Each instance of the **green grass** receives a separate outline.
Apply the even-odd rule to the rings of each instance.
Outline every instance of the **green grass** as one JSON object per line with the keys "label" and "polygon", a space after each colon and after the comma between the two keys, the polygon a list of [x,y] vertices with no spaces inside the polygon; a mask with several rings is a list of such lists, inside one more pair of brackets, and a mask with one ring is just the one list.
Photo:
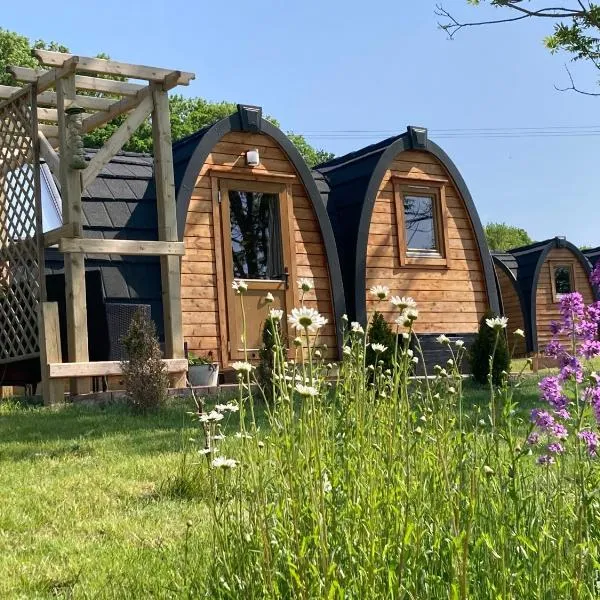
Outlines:
{"label": "green grass", "polygon": [[[201,497],[190,498],[177,498],[175,479],[180,469],[183,444],[196,433],[190,426],[190,402],[179,401],[159,413],[145,417],[131,415],[126,408],[117,406],[104,409],[68,405],[56,408],[23,406],[5,402],[0,407],[0,598],[181,598],[189,588],[188,574],[194,573],[196,582],[207,563],[208,508]],[[466,407],[471,411],[487,405],[487,389],[468,383],[465,387]],[[528,378],[515,395],[524,412],[536,402],[536,379]],[[186,536],[189,520],[192,524],[188,541],[188,558],[186,563]]]}

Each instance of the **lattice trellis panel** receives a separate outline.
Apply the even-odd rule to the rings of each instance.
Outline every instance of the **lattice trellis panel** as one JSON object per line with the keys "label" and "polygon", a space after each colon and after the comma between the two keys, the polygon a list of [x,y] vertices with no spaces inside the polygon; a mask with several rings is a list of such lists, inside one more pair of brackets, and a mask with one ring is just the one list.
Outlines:
{"label": "lattice trellis panel", "polygon": [[39,160],[36,147],[37,131],[35,94],[32,87],[27,86],[19,96],[0,105],[0,364],[17,360],[39,356],[38,311],[41,298],[40,270],[41,216],[41,204],[39,196]]}

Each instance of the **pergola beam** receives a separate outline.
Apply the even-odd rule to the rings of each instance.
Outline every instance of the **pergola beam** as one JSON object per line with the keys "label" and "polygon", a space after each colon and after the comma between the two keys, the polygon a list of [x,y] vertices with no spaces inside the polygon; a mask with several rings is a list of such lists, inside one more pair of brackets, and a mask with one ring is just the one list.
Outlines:
{"label": "pergola beam", "polygon": [[101,126],[122,114],[134,109],[144,101],[149,95],[149,89],[145,87],[134,96],[124,98],[112,104],[107,111],[99,112],[89,116],[82,121],[82,133],[87,133]]}
{"label": "pergola beam", "polygon": [[[101,98],[90,96],[77,95],[74,100],[79,106],[87,110],[104,111],[108,109],[111,105],[115,103],[115,99]],[[50,91],[46,91],[38,94],[37,103],[39,107],[57,108],[57,97],[56,92]],[[0,100],[8,99],[13,95],[21,91],[23,87],[0,85]]]}
{"label": "pergola beam", "polygon": [[[120,76],[133,79],[139,79],[157,83],[161,83],[175,70],[152,67],[90,57],[77,56],[78,62],[78,71],[87,73]],[[33,53],[43,65],[54,67],[61,67],[74,55],[37,49]],[[195,78],[195,74],[186,72],[179,72],[177,85],[188,85],[191,80]]]}
{"label": "pergola beam", "polygon": [[51,171],[56,177],[60,177],[60,159],[58,155],[54,150],[51,144],[42,131],[38,131],[38,135],[40,143],[40,156],[44,159]]}

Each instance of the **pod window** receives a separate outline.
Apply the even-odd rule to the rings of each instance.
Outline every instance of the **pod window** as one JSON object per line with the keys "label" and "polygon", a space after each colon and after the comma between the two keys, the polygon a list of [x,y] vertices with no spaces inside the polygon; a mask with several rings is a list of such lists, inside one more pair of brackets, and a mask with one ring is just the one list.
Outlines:
{"label": "pod window", "polygon": [[551,273],[553,300],[555,301],[559,301],[563,294],[567,294],[575,291],[573,265],[572,263],[554,263],[550,265]]}

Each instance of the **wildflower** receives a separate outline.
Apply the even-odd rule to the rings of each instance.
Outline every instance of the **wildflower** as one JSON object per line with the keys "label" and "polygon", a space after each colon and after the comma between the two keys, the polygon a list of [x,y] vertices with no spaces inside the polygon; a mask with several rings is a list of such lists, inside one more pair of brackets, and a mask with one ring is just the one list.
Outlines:
{"label": "wildflower", "polygon": [[439,344],[448,345],[450,344],[450,340],[449,339],[446,335],[442,334],[436,338],[436,340]]}
{"label": "wildflower", "polygon": [[543,430],[549,430],[555,425],[555,421],[552,415],[546,411],[538,409],[533,409],[531,412],[531,418],[532,422]]}
{"label": "wildflower", "polygon": [[232,363],[231,366],[234,370],[240,372],[250,374],[251,371],[253,367],[250,363],[243,361],[239,361]]}
{"label": "wildflower", "polygon": [[390,300],[391,304],[395,307],[402,311],[403,311],[409,308],[416,308],[417,304],[412,297],[405,297],[393,296]]}
{"label": "wildflower", "polygon": [[556,321],[552,321],[549,326],[551,334],[553,335],[557,335],[561,332],[562,328],[560,324]]}
{"label": "wildflower", "polygon": [[237,412],[239,409],[238,405],[231,402],[226,403],[228,404],[218,404],[215,406],[215,410],[219,412]]}
{"label": "wildflower", "polygon": [[218,452],[216,448],[212,448],[208,447],[210,448],[204,448],[199,450],[198,453],[201,455],[206,455]]}
{"label": "wildflower", "polygon": [[271,303],[274,301],[274,297],[272,293],[270,292],[268,292],[265,297],[265,302],[270,303]]}
{"label": "wildflower", "polygon": [[557,442],[553,442],[548,445],[548,451],[553,454],[557,454],[558,455],[563,453],[564,451],[564,447],[561,443]]}
{"label": "wildflower", "polygon": [[216,441],[220,441],[224,439],[225,439],[225,435],[224,435],[220,433],[211,437],[212,440]]}
{"label": "wildflower", "polygon": [[447,361],[447,363],[451,368],[454,364],[454,360],[451,358],[450,357]]}
{"label": "wildflower", "polygon": [[462,340],[456,340],[454,343],[457,348],[460,348],[464,346],[464,341]]}
{"label": "wildflower", "polygon": [[550,429],[550,431],[553,435],[559,439],[564,439],[568,437],[568,432],[565,426],[560,423],[555,423]]}
{"label": "wildflower", "polygon": [[364,334],[364,330],[360,323],[356,322],[352,322],[351,325],[351,331],[354,333],[360,334],[360,335]]}
{"label": "wildflower", "polygon": [[350,356],[352,352],[352,351],[351,347],[347,346],[345,346],[344,345],[343,350],[344,355]]}
{"label": "wildflower", "polygon": [[303,341],[302,340],[300,337],[297,337],[293,339],[294,346],[298,347],[302,346]]}
{"label": "wildflower", "polygon": [[494,476],[494,471],[490,466],[486,465],[484,465],[482,469],[484,474],[489,477],[491,477],[493,474]]}
{"label": "wildflower", "polygon": [[312,281],[306,278],[302,278],[298,280],[298,287],[301,291],[305,292],[309,292],[314,286]]}
{"label": "wildflower", "polygon": [[295,387],[295,389],[301,396],[306,397],[313,397],[313,398],[318,396],[318,391],[315,387],[301,384],[298,383]]}
{"label": "wildflower", "polygon": [[327,472],[325,471],[323,474],[322,481],[323,491],[324,493],[328,493],[332,491],[332,485],[329,479]]}
{"label": "wildflower", "polygon": [[347,314],[343,314],[341,318],[343,321],[348,322],[348,318]]}
{"label": "wildflower", "polygon": [[599,441],[598,435],[594,432],[589,430],[581,430],[577,435],[585,444],[589,455],[593,457],[597,455],[597,452]]}
{"label": "wildflower", "polygon": [[381,301],[387,299],[390,291],[388,287],[383,285],[376,285],[370,288],[370,293]]}
{"label": "wildflower", "polygon": [[371,343],[371,346],[372,350],[378,353],[382,353],[386,351],[387,350],[387,346],[377,343]]}
{"label": "wildflower", "polygon": [[446,369],[442,368],[439,371],[439,376],[442,377],[447,377],[448,375]]}
{"label": "wildflower", "polygon": [[402,337],[404,341],[409,340],[410,336],[407,332],[402,332]]}
{"label": "wildflower", "polygon": [[573,318],[579,319],[584,316],[584,307],[583,296],[578,292],[571,292],[573,293],[563,294],[560,300],[560,310],[563,317],[567,323],[571,322]]}
{"label": "wildflower", "polygon": [[318,349],[316,349],[313,354],[316,358],[321,358],[322,356],[322,354],[320,350]]}
{"label": "wildflower", "polygon": [[223,413],[218,412],[214,410],[207,414],[205,413],[201,415],[200,414],[199,420],[204,423],[209,422],[217,422],[223,419],[224,417]]}
{"label": "wildflower", "polygon": [[600,286],[600,262],[598,262],[594,268],[591,275],[590,280],[593,285]]}
{"label": "wildflower", "polygon": [[235,437],[239,439],[252,439],[252,435],[251,435],[247,433],[243,433],[238,431],[237,433],[236,431]]}
{"label": "wildflower", "polygon": [[247,291],[248,287],[247,283],[245,281],[241,280],[234,280],[232,283],[232,287],[235,292],[240,295]]}
{"label": "wildflower", "polygon": [[568,404],[568,400],[562,392],[561,384],[557,376],[549,376],[542,379],[538,385],[542,393],[542,397],[554,408],[558,410],[565,408]]}
{"label": "wildflower", "polygon": [[479,425],[483,427],[486,426],[486,423],[484,419],[480,419],[478,422]]}
{"label": "wildflower", "polygon": [[418,316],[418,312],[419,311],[414,308],[408,308],[405,312],[404,314],[406,319],[409,323],[411,323],[416,320],[417,320]]}
{"label": "wildflower", "polygon": [[217,457],[213,459],[211,464],[215,468],[229,469],[234,468],[238,465],[238,461],[229,458],[221,457]]}
{"label": "wildflower", "polygon": [[539,457],[538,456],[537,462],[538,464],[543,465],[549,465],[554,464],[555,461],[553,456],[549,455],[543,455]]}
{"label": "wildflower", "polygon": [[419,418],[419,419],[421,422],[425,422],[427,421],[427,417],[425,415],[421,415]]}
{"label": "wildflower", "polygon": [[456,391],[454,387],[450,386],[448,389],[448,391],[451,395],[452,394],[456,393]]}
{"label": "wildflower", "polygon": [[506,328],[508,321],[507,317],[495,317],[490,319],[486,319],[486,324],[492,329],[499,331]]}
{"label": "wildflower", "polygon": [[419,360],[420,359],[416,356],[413,356],[411,360],[414,365],[418,364]]}
{"label": "wildflower", "polygon": [[559,341],[554,339],[549,342],[545,350],[545,355],[556,358],[564,352],[563,346]]}
{"label": "wildflower", "polygon": [[525,334],[523,330],[519,328],[512,333],[517,336],[523,338],[525,337]]}
{"label": "wildflower", "polygon": [[421,435],[422,433],[422,428],[419,426],[415,428],[414,433],[417,435]]}
{"label": "wildflower", "polygon": [[441,400],[439,399],[441,398],[439,393],[437,393],[433,395],[433,399],[437,401]]}
{"label": "wildflower", "polygon": [[328,321],[313,308],[303,307],[292,309],[291,313],[288,317],[289,323],[298,330],[305,329],[310,332],[315,332],[320,328],[325,325]]}
{"label": "wildflower", "polygon": [[596,340],[590,340],[588,339],[583,342],[579,349],[579,351],[586,359],[590,359],[595,357],[600,356],[600,341]]}
{"label": "wildflower", "polygon": [[279,309],[270,309],[269,314],[269,318],[274,321],[279,321],[283,318],[284,312],[283,310]]}
{"label": "wildflower", "polygon": [[535,432],[533,432],[528,436],[527,441],[528,445],[536,445],[539,441],[539,433]]}

